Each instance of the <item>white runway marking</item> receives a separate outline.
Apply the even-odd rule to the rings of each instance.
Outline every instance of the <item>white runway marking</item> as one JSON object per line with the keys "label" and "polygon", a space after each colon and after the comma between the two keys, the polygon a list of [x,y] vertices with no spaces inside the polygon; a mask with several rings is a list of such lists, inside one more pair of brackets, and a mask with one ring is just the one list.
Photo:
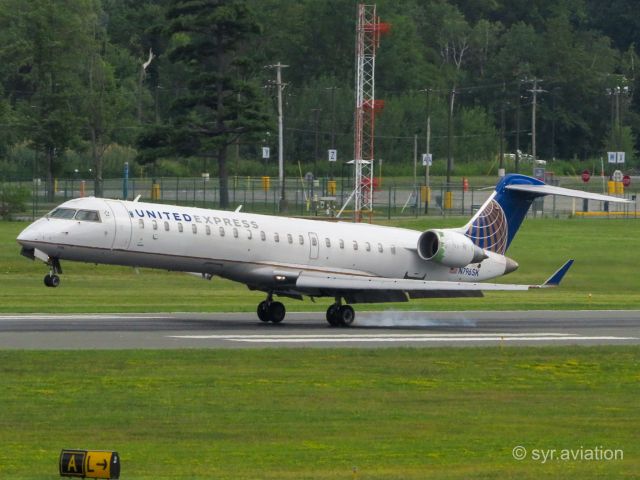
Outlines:
{"label": "white runway marking", "polygon": [[466,333],[462,334],[360,334],[351,336],[346,334],[308,335],[172,335],[167,338],[204,340],[208,339],[219,340],[226,340],[232,342],[261,343],[352,343],[375,342],[486,342],[521,341],[580,341],[613,340],[619,341],[630,340],[637,340],[637,337],[599,336],[583,336],[575,334],[559,333],[523,333],[519,334],[505,333]]}

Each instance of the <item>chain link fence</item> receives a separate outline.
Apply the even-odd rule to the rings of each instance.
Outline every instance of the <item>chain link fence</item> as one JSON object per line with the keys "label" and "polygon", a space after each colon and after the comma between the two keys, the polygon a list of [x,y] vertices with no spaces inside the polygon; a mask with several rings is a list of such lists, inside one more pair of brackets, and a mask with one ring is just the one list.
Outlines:
{"label": "chain link fence", "polygon": [[[471,185],[464,181],[451,185],[435,182],[428,188],[421,184],[414,184],[412,179],[390,177],[376,183],[373,194],[374,204],[373,218],[388,218],[401,216],[448,215],[472,216],[493,192],[495,184],[490,184],[491,179],[486,178],[483,185]],[[185,205],[215,209],[220,207],[220,193],[218,179],[170,177],[156,179],[155,184],[150,178],[108,179],[103,182],[103,197],[133,200],[140,195],[140,201]],[[332,180],[324,179],[285,178],[284,193],[288,206],[287,215],[299,216],[336,217],[353,191],[352,179],[345,177]],[[94,195],[93,181],[76,178],[68,178],[55,181],[54,202],[49,202],[45,182],[36,181],[6,182],[1,183],[0,199],[5,197],[4,192],[19,190],[25,193],[22,206],[13,216],[26,219],[39,217],[61,203],[69,199]],[[637,217],[637,187],[633,186],[615,193],[634,202],[624,205],[560,197],[537,198],[528,215],[559,218],[573,216]],[[278,215],[282,188],[276,177],[229,177],[229,209],[233,210],[242,205],[244,211]],[[607,182],[584,185],[571,178],[556,180],[562,186],[609,194]],[[353,204],[347,204],[340,217],[346,220],[353,219]],[[639,177],[631,184],[640,182]]]}

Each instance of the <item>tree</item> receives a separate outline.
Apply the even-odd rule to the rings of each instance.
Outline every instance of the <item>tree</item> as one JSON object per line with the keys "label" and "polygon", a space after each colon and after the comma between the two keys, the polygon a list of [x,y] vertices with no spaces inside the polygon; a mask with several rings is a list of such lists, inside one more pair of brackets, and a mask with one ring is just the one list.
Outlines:
{"label": "tree", "polygon": [[266,130],[266,120],[257,88],[248,79],[252,64],[246,50],[249,40],[257,35],[260,29],[251,10],[241,1],[203,0],[177,0],[170,5],[167,12],[168,29],[172,42],[169,52],[169,59],[181,67],[185,81],[170,108],[170,126],[155,126],[141,136],[140,145],[147,150],[157,155],[173,152],[182,156],[197,156],[203,158],[203,172],[207,171],[209,158],[216,157],[220,184],[220,203],[222,208],[228,207],[227,148],[241,136]]}
{"label": "tree", "polygon": [[76,106],[83,93],[81,82],[84,56],[83,49],[91,37],[85,19],[91,16],[94,6],[92,0],[62,0],[54,2],[47,0],[33,0],[27,3],[16,0],[7,0],[0,23],[8,36],[9,43],[5,45],[2,61],[10,63],[14,72],[12,84],[21,88],[9,93],[15,95],[16,105],[24,121],[25,134],[44,160],[46,171],[48,199],[53,202],[54,192],[53,181],[60,168],[60,163],[66,149],[78,143],[82,121]]}

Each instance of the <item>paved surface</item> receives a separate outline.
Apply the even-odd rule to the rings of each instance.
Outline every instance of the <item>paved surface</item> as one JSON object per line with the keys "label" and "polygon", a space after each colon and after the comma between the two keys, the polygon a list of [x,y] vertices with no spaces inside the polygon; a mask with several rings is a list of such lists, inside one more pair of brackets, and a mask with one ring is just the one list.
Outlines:
{"label": "paved surface", "polygon": [[543,311],[519,312],[357,312],[357,324],[350,328],[330,328],[325,322],[323,313],[289,313],[282,324],[277,325],[260,323],[252,313],[233,313],[197,314],[191,313],[141,314],[0,315],[0,349],[91,349],[216,348],[313,347],[375,347],[408,346],[419,347],[501,345],[517,346],[530,345],[608,344],[617,345],[640,344],[640,311]]}

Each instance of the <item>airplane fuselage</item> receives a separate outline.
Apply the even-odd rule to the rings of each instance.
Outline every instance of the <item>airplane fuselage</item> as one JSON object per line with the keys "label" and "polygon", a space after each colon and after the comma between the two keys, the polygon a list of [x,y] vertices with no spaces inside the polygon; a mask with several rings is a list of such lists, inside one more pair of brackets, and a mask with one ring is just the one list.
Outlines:
{"label": "airplane fuselage", "polygon": [[416,245],[422,232],[398,228],[341,222],[332,222],[147,203],[91,198],[67,201],[58,208],[98,211],[100,221],[84,221],[75,219],[45,217],[33,223],[19,238],[21,244],[41,251],[53,258],[78,261],[153,268],[216,275],[267,290],[275,272],[302,271],[410,279],[474,282],[490,279],[505,274],[505,257],[489,253],[489,257],[481,263],[455,268],[424,260],[416,253]]}

